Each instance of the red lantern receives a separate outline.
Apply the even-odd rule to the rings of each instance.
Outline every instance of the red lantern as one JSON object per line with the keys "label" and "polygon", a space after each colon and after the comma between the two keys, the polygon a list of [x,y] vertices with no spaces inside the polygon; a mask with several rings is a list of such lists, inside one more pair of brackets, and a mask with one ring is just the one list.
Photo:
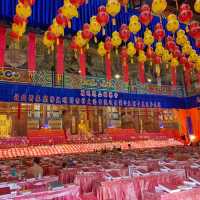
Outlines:
{"label": "red lantern", "polygon": [[199,22],[194,21],[192,22],[191,23],[189,27],[189,33],[191,37],[197,40],[200,39],[200,27]]}
{"label": "red lantern", "polygon": [[55,41],[56,39],[55,33],[54,35],[51,31],[47,31],[47,39],[51,41]]}
{"label": "red lantern", "polygon": [[70,0],[70,3],[76,6],[77,8],[85,3],[85,0]]}
{"label": "red lantern", "polygon": [[187,58],[183,55],[179,58],[179,62],[181,65],[185,65],[187,62]]}
{"label": "red lantern", "polygon": [[153,18],[151,11],[145,11],[141,12],[139,17],[141,22],[142,23],[146,26],[148,26],[151,22]]}
{"label": "red lantern", "polygon": [[58,14],[56,17],[56,20],[57,24],[62,25],[60,26],[65,26],[66,24],[66,19],[62,14]]}
{"label": "red lantern", "polygon": [[124,45],[121,49],[120,54],[122,60],[129,58],[128,57],[127,49]]}
{"label": "red lantern", "polygon": [[130,37],[130,32],[127,25],[126,24],[122,24],[120,28],[120,33],[119,31],[121,39],[125,42],[127,42]]}
{"label": "red lantern", "polygon": [[200,48],[200,40],[196,40],[195,44],[197,48]]}
{"label": "red lantern", "polygon": [[106,9],[105,6],[100,6],[98,9],[98,14],[96,18],[99,24],[103,27],[109,22],[109,16],[107,12],[106,13]]}
{"label": "red lantern", "polygon": [[172,40],[168,40],[166,43],[166,48],[171,52],[173,52],[174,51],[176,47],[176,43]]}
{"label": "red lantern", "polygon": [[163,28],[161,23],[157,23],[154,29],[154,38],[159,41],[161,41],[165,36],[165,32]]}
{"label": "red lantern", "polygon": [[73,36],[71,41],[70,48],[74,50],[78,50],[79,48],[79,47],[76,43],[76,36]]}
{"label": "red lantern", "polygon": [[172,52],[174,57],[177,58],[179,58],[181,56],[181,52],[179,48],[177,46],[173,52]]}
{"label": "red lantern", "polygon": [[179,11],[179,17],[178,17],[180,22],[185,23],[183,24],[188,24],[191,20],[193,16],[193,13],[189,5],[190,4],[182,4]]}
{"label": "red lantern", "polygon": [[20,2],[26,6],[33,6],[34,5],[36,0],[19,0]]}
{"label": "red lantern", "polygon": [[82,37],[87,40],[90,40],[92,37],[92,32],[91,34],[90,30],[89,26],[90,28],[89,24],[85,23],[83,26]]}
{"label": "red lantern", "polygon": [[154,56],[154,52],[152,47],[148,47],[146,55],[147,55],[147,58],[152,59]]}
{"label": "red lantern", "polygon": [[27,23],[27,19],[21,17],[17,15],[15,15],[13,19],[13,22],[18,25],[23,25],[24,21],[25,22]]}
{"label": "red lantern", "polygon": [[11,31],[13,32],[10,32],[10,34],[11,40],[15,41],[19,41],[21,37],[15,32]]}
{"label": "red lantern", "polygon": [[139,50],[143,50],[144,48],[144,44],[142,38],[137,38],[135,45],[135,47],[139,52]]}
{"label": "red lantern", "polygon": [[108,52],[110,52],[111,51],[113,46],[112,47],[112,42],[110,37],[106,37],[104,45],[105,50]]}

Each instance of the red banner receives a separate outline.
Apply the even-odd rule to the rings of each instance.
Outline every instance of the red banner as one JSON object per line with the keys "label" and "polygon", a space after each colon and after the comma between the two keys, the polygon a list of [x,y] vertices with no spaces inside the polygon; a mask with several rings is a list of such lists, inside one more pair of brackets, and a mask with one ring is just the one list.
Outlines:
{"label": "red banner", "polygon": [[60,38],[59,40],[59,44],[57,46],[56,62],[56,74],[59,76],[63,75],[64,71],[64,40]]}
{"label": "red banner", "polygon": [[28,43],[28,68],[29,73],[31,73],[31,74],[35,72],[36,70],[36,34],[31,32],[28,35],[29,40]]}
{"label": "red banner", "polygon": [[0,26],[0,68],[3,68],[4,67],[5,57],[6,42],[6,28],[2,26]]}
{"label": "red banner", "polygon": [[86,76],[86,60],[85,53],[81,48],[80,52],[79,59],[80,73],[83,79],[84,78],[85,80]]}
{"label": "red banner", "polygon": [[144,62],[140,62],[142,63],[139,63],[139,79],[142,84],[146,83],[145,82],[145,73]]}
{"label": "red banner", "polygon": [[175,85],[176,87],[177,81],[176,75],[177,77],[176,71],[176,67],[173,67],[172,65],[171,70],[171,76],[172,84],[174,87]]}

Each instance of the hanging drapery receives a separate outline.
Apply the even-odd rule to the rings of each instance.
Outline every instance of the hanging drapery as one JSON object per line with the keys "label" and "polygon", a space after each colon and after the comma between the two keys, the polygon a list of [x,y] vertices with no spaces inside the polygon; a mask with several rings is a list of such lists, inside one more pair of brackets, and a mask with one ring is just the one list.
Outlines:
{"label": "hanging drapery", "polygon": [[112,71],[111,64],[110,53],[106,53],[105,59],[106,71],[106,78],[108,81],[111,80],[112,76]]}
{"label": "hanging drapery", "polygon": [[59,80],[63,75],[64,73],[64,41],[61,37],[59,40],[59,42],[57,46],[56,62],[56,73]]}
{"label": "hanging drapery", "polygon": [[30,75],[33,75],[36,70],[36,34],[31,32],[28,35],[28,58],[27,56],[28,62],[28,71]]}
{"label": "hanging drapery", "polygon": [[5,57],[6,42],[6,28],[4,26],[0,26],[0,68],[3,68],[4,67]]}
{"label": "hanging drapery", "polygon": [[83,79],[87,78],[86,77],[86,59],[84,50],[81,48],[79,56],[79,63],[80,69],[80,73]]}

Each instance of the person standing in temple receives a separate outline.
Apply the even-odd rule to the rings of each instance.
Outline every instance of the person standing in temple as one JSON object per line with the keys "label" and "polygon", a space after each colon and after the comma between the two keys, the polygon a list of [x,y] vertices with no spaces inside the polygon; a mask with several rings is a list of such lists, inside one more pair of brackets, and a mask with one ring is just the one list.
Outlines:
{"label": "person standing in temple", "polygon": [[43,176],[43,169],[40,165],[40,159],[38,158],[34,158],[33,162],[33,166],[28,169],[27,171],[27,175],[30,177],[39,178]]}

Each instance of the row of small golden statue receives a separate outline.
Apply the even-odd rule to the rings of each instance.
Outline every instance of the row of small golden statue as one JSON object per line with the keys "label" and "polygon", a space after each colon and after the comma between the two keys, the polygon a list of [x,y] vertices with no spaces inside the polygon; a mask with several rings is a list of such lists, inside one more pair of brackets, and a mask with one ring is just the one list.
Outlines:
{"label": "row of small golden statue", "polygon": [[89,121],[87,120],[81,120],[78,126],[78,131],[79,135],[85,137],[89,138],[92,137],[91,130],[90,132],[89,125]]}

